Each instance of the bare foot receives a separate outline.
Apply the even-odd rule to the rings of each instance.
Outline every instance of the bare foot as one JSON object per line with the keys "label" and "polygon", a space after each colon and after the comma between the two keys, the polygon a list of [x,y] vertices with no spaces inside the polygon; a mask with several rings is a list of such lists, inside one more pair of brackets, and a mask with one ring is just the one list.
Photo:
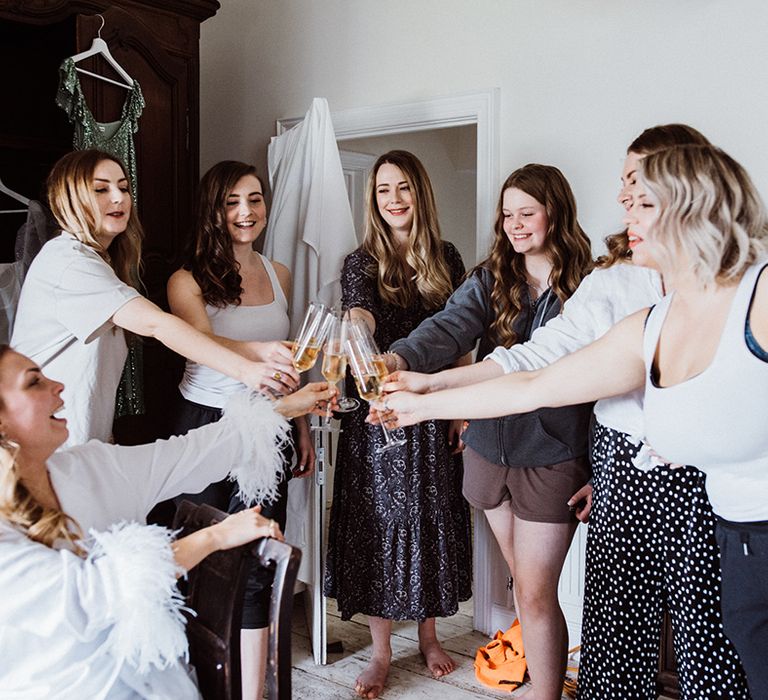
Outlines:
{"label": "bare foot", "polygon": [[421,642],[419,648],[424,657],[426,666],[432,674],[434,678],[439,678],[448,674],[455,670],[456,666],[452,658],[444,651],[437,639],[427,642]]}
{"label": "bare foot", "polygon": [[390,665],[390,658],[383,658],[373,657],[366,668],[359,676],[356,681],[355,688],[356,694],[362,698],[376,698],[383,692],[386,682]]}

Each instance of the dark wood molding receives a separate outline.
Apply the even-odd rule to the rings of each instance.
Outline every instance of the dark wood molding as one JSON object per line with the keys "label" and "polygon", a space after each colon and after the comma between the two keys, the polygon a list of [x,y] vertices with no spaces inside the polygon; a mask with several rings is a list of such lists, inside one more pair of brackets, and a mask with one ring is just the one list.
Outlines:
{"label": "dark wood molding", "polygon": [[176,16],[180,15],[201,22],[215,15],[220,7],[219,0],[54,0],[0,0],[0,18],[13,21],[17,17],[25,21],[43,24],[59,21],[74,14],[89,14],[102,12],[116,6],[131,9],[149,8],[165,12]]}

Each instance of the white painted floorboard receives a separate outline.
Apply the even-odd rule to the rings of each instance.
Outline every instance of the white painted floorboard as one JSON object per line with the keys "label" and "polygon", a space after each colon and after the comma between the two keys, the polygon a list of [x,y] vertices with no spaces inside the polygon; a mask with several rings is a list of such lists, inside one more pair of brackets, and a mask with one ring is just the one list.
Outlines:
{"label": "white painted floorboard", "polygon": [[[427,670],[418,649],[417,623],[394,623],[392,640],[393,662],[387,686],[380,697],[384,700],[425,700],[436,698],[443,700],[466,700],[480,698],[519,698],[524,692],[524,688],[513,693],[485,688],[475,678],[473,665],[476,648],[488,642],[484,635],[472,630],[472,607],[469,601],[463,604],[458,615],[437,621],[438,635],[445,649],[457,662],[457,670],[442,679],[433,679]],[[353,689],[356,678],[368,663],[372,650],[369,630],[364,616],[355,616],[351,621],[341,622],[333,600],[329,600],[328,638],[331,642],[340,640],[345,648],[342,654],[328,654],[329,663],[325,666],[314,666],[301,598],[297,596],[294,614],[292,696],[298,700],[319,700],[356,697]]]}

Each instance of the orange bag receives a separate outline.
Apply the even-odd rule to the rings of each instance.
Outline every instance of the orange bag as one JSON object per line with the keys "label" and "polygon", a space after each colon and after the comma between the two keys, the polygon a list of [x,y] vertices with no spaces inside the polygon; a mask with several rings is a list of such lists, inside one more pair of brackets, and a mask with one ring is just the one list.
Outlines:
{"label": "orange bag", "polygon": [[482,646],[477,651],[474,664],[476,677],[482,684],[497,689],[506,689],[513,691],[523,685],[527,670],[527,663],[525,659],[520,622],[516,619],[510,628],[505,632],[497,631],[492,641],[488,645]]}

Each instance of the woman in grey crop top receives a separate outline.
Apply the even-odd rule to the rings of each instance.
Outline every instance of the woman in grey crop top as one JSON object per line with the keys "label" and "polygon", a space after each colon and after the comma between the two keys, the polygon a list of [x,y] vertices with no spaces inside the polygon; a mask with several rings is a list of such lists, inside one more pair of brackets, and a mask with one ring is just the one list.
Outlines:
{"label": "woman in grey crop top", "polygon": [[[203,177],[200,184],[197,223],[185,266],[173,274],[168,283],[168,297],[172,312],[199,330],[246,357],[256,352],[269,358],[272,365],[271,388],[282,393],[292,390],[297,384],[298,376],[292,366],[290,350],[282,341],[289,335],[288,299],[290,295],[290,273],[285,266],[268,260],[253,249],[253,244],[265,229],[267,214],[262,183],[253,166],[234,161],[223,161],[213,166]],[[181,384],[178,408],[173,417],[173,433],[182,434],[193,428],[219,420],[228,397],[244,388],[238,382],[204,365],[188,361]],[[271,574],[258,568],[248,580],[243,611],[241,645],[243,697],[261,697],[264,679]],[[286,525],[287,483],[291,476],[305,477],[313,472],[314,454],[306,420],[300,417],[294,424],[297,458],[296,467],[290,471],[291,449],[285,456],[286,467],[274,498],[261,503],[263,515],[278,522],[283,531]],[[233,512],[246,507],[232,492],[232,482],[222,481],[197,494],[183,497]]]}

